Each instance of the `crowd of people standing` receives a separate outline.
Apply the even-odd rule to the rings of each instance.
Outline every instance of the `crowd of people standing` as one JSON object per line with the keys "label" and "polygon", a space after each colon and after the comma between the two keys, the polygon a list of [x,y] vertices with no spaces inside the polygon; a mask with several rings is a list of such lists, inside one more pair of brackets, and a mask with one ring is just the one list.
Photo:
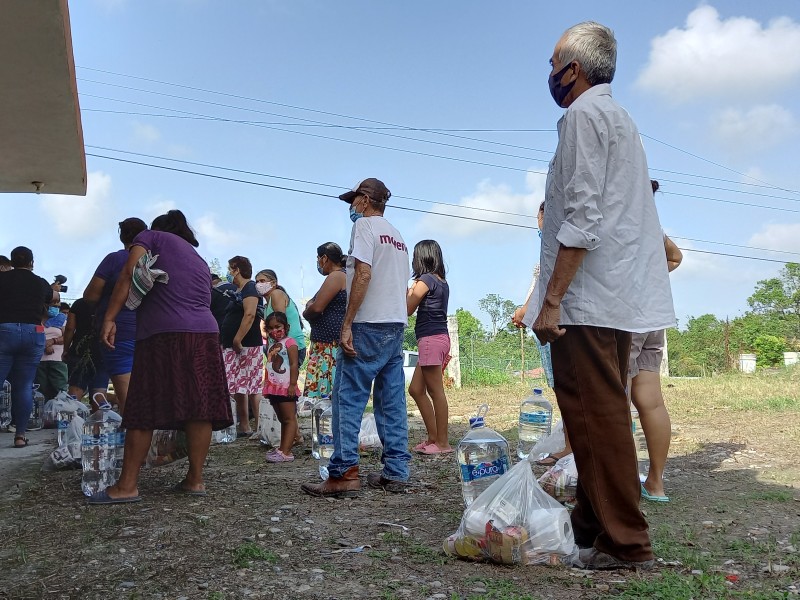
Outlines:
{"label": "crowd of people standing", "polygon": [[[412,449],[422,454],[452,453],[448,433],[448,408],[441,377],[451,349],[446,324],[449,295],[442,250],[435,240],[419,241],[410,257],[402,234],[385,216],[391,193],[382,181],[369,177],[341,196],[353,223],[347,256],[333,241],[317,247],[317,268],[325,281],[301,311],[269,268],[254,274],[250,259],[236,255],[228,261],[225,281],[213,274],[195,249],[199,244],[181,211],[173,210],[155,219],[149,229],[137,218],[120,222],[122,250],[109,254],[98,267],[79,305],[71,307],[67,335],[47,338],[45,307],[58,307],[57,289],[33,274],[33,254],[25,247],[11,252],[12,271],[0,272],[0,378],[10,374],[14,391],[15,445],[24,443],[31,385],[40,359],[49,347],[64,343],[67,362],[76,361],[69,381],[72,392],[100,389],[112,378],[127,432],[122,476],[115,485],[89,498],[91,505],[139,501],[138,478],[154,429],[185,429],[188,441],[189,469],[174,491],[204,496],[203,467],[213,431],[233,424],[230,396],[234,396],[239,436],[250,436],[262,397],[270,401],[282,425],[281,443],[265,459],[272,463],[293,461],[292,446],[303,441],[297,429],[296,400],[331,395],[334,447],[325,481],[301,484],[302,491],[316,497],[351,497],[360,491],[358,440],[361,418],[371,396],[382,449],[382,471],[368,474],[366,484],[390,492],[405,493],[411,472],[402,345],[408,315],[417,312],[416,332],[420,356],[409,390],[421,413],[428,437]],[[566,111],[558,123],[558,145],[550,166],[540,216],[541,251],[537,283],[513,322],[530,328],[551,354],[553,386],[578,471],[577,501],[571,517],[582,564],[588,568],[646,568],[654,562],[646,520],[639,507],[639,497],[666,502],[662,479],[669,421],[653,375],[664,328],[675,325],[668,272],[681,261],[660,227],[644,152],[635,123],[610,95],[616,64],[616,41],[610,29],[591,21],[569,28],[558,41],[550,59],[549,89],[555,103]],[[652,409],[648,436],[657,455],[644,487],[638,480],[629,409],[629,395],[644,414]],[[144,279],[156,254],[156,268],[168,274],[168,283],[154,283],[135,312],[125,308],[134,280]],[[297,384],[308,352],[305,390]],[[301,316],[311,324],[309,347]],[[93,369],[80,359],[88,353]]]}

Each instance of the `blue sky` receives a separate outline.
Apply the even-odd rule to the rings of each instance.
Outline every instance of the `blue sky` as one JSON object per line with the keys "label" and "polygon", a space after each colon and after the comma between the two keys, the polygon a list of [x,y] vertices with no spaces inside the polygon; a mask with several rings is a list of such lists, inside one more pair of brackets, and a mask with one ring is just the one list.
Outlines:
{"label": "blue sky", "polygon": [[[591,18],[614,28],[619,46],[614,95],[635,119],[644,138],[652,175],[663,183],[657,202],[663,228],[684,248],[800,262],[800,175],[796,166],[800,117],[800,7],[795,0],[763,2],[645,2],[577,1],[566,3],[503,2],[240,1],[234,4],[199,0],[86,0],[70,4],[75,61],[87,152],[327,194],[339,194],[364,177],[381,177],[394,193],[387,214],[410,246],[429,236],[441,242],[449,268],[452,312],[462,306],[488,322],[477,301],[490,292],[522,303],[539,250],[536,231],[398,209],[404,207],[532,226],[544,186],[543,172],[556,144],[554,129],[561,112],[548,94],[547,79],[552,48],[566,27]],[[103,255],[118,248],[116,222],[133,215],[149,220],[170,207],[182,208],[197,231],[205,259],[247,255],[257,268],[273,268],[294,298],[311,295],[321,282],[315,270],[315,246],[333,240],[347,249],[350,225],[345,204],[330,198],[186,174],[88,156],[88,197],[9,195],[3,198],[0,254],[21,243],[34,249],[37,272],[50,280],[57,272],[69,276],[71,296],[83,289]],[[710,312],[722,317],[741,314],[757,281],[777,274],[781,264],[686,251],[684,265],[671,276],[677,316],[684,325],[687,317]],[[316,185],[170,162],[169,158],[324,184]],[[702,240],[783,251],[771,252],[692,241]],[[390,125],[451,131],[435,132],[388,129]],[[146,153],[156,159],[116,152]]]}

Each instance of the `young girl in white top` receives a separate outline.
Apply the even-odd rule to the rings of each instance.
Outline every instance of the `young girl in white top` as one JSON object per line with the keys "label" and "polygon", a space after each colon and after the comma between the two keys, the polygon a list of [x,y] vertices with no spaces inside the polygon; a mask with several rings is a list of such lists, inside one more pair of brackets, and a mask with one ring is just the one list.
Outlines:
{"label": "young girl in white top", "polygon": [[296,340],[288,336],[289,326],[286,314],[282,312],[274,312],[266,318],[266,328],[268,335],[267,356],[266,354],[267,367],[263,393],[270,402],[281,425],[281,446],[266,454],[266,461],[273,463],[294,461],[291,449],[298,431],[296,412],[296,402],[299,395],[297,384],[299,372],[298,347]]}

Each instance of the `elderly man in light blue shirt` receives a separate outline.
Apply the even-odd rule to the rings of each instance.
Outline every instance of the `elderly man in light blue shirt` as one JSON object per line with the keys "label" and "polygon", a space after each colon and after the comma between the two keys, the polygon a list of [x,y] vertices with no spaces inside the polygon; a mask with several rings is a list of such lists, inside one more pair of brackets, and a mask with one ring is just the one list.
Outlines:
{"label": "elderly man in light blue shirt", "polygon": [[645,153],[636,126],[626,112],[612,99],[610,85],[616,64],[616,42],[610,29],[589,21],[568,29],[557,44],[551,59],[550,90],[556,103],[567,110],[558,123],[559,142],[548,173],[540,264],[541,276],[535,299],[533,330],[543,343],[550,342],[557,400],[570,436],[579,475],[577,502],[571,518],[582,561],[587,568],[647,568],[654,564],[647,523],[639,508],[640,487],[626,391],[631,332],[644,332],[675,325],[662,233],[651,189]]}

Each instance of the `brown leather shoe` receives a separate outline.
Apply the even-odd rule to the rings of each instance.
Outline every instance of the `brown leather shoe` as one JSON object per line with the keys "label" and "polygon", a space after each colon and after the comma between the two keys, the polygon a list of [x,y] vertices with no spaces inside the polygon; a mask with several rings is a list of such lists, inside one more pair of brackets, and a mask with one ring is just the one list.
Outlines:
{"label": "brown leather shoe", "polygon": [[336,477],[330,476],[323,482],[314,484],[310,483],[301,484],[301,490],[310,495],[317,497],[353,497],[357,496],[360,489],[359,470],[359,466],[353,466],[346,470],[341,477]]}
{"label": "brown leather shoe", "polygon": [[383,490],[392,493],[406,493],[409,487],[408,483],[402,481],[386,479],[381,473],[370,473],[367,477],[367,482],[370,487]]}

